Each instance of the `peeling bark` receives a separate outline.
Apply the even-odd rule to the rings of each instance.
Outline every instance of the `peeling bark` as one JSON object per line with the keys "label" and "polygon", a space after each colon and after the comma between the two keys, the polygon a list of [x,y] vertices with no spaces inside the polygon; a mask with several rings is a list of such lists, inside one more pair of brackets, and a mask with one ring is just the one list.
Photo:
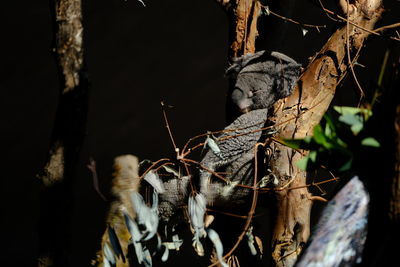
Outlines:
{"label": "peeling bark", "polygon": [[[372,30],[383,11],[380,0],[351,1],[349,6],[346,0],[340,2],[342,9],[347,12],[351,22],[335,32],[305,70],[293,94],[286,99],[281,100],[275,105],[272,120],[277,126],[279,138],[302,138],[312,134],[313,129],[319,122],[331,103],[337,86],[348,71],[347,51],[347,37],[349,41],[348,48],[351,52],[358,51],[362,46],[364,41],[370,33],[362,29]],[[300,153],[277,143],[271,143],[273,154],[270,164],[273,172],[279,179],[278,188],[287,185],[286,190],[276,191],[277,209],[277,215],[272,243],[273,251],[272,256],[277,266],[293,266],[310,234],[310,214],[313,198],[305,186],[307,174],[296,167],[294,163],[302,157]],[[257,29],[257,22],[260,11],[260,2],[256,0],[233,0],[229,1],[217,0],[228,12],[230,19],[234,22],[230,29],[236,29],[231,34],[230,56],[235,57],[256,51],[255,40],[258,34]],[[357,27],[353,23],[362,27]]]}
{"label": "peeling bark", "polygon": [[41,175],[38,176],[42,184],[41,199],[41,210],[39,228],[40,247],[39,266],[68,266],[69,226],[69,218],[72,200],[72,187],[74,178],[76,174],[76,168],[79,158],[79,152],[85,136],[88,104],[88,79],[84,68],[83,45],[82,37],[83,34],[81,0],[56,0],[54,12],[55,38],[55,52],[59,70],[60,82],[60,93],[59,104],[56,115],[47,162]]}
{"label": "peeling bark", "polygon": [[260,13],[260,2],[253,0],[246,0],[242,1],[238,0],[236,3],[235,13],[236,21],[235,33],[236,33],[235,39],[232,43],[230,47],[234,57],[237,57],[249,53],[253,53],[256,51],[255,46],[255,40],[258,35],[257,27],[257,23],[258,17]]}
{"label": "peeling bark", "polygon": [[[279,101],[275,106],[273,122],[277,125],[278,134],[280,138],[302,138],[312,134],[313,128],[317,125],[328,108],[333,97],[338,84],[347,72],[346,48],[347,32],[348,32],[350,50],[354,52],[361,48],[369,33],[349,24],[349,30],[345,26],[335,32],[318,54],[314,58],[303,74],[294,93],[286,99]],[[310,232],[309,218],[312,205],[311,196],[306,186],[306,173],[298,169],[294,164],[302,157],[300,153],[274,142],[271,146],[274,153],[271,165],[274,174],[280,179],[280,187],[289,181],[293,181],[287,189],[276,193],[277,198],[278,212],[273,237],[273,258],[278,266],[293,266],[303,246],[307,242]],[[349,20],[371,31],[384,9],[377,5],[372,5],[375,9],[367,10],[371,17],[367,18],[364,9],[359,8],[367,5],[366,1],[357,1]],[[291,190],[291,188],[299,187],[303,186],[303,188]]]}
{"label": "peeling bark", "polygon": [[255,42],[258,35],[257,25],[259,16],[261,15],[261,3],[257,0],[216,0],[228,12],[231,23],[230,30],[232,30],[231,34],[230,46],[230,50],[229,54],[231,58],[234,57],[239,57],[256,51]]}

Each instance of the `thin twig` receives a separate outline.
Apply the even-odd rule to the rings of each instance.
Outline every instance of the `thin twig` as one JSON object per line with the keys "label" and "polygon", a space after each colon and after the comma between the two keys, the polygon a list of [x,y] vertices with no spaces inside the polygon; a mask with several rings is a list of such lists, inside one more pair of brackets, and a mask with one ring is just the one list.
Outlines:
{"label": "thin twig", "polygon": [[338,179],[340,178],[336,177],[330,170],[329,171],[327,167],[321,164],[320,167],[325,170],[330,174],[332,178],[336,178]]}
{"label": "thin twig", "polygon": [[[228,212],[221,211],[208,208],[207,207],[207,211],[212,212],[218,213],[228,216],[244,219],[246,219],[249,217],[246,215],[240,215]],[[263,214],[256,214],[258,215],[254,215],[253,218],[261,216]]]}
{"label": "thin twig", "polygon": [[[303,111],[299,114],[293,117],[279,123],[273,125],[260,128],[256,130],[251,131],[235,135],[222,137],[223,138],[217,138],[217,141],[220,141],[230,139],[249,134],[270,129],[283,125],[299,118],[306,113],[317,107],[317,106],[323,102],[323,100],[321,100],[318,102],[313,106]],[[247,127],[241,128],[230,129],[226,129],[218,131],[210,132],[198,135],[189,139],[189,140],[185,145],[181,155],[183,158],[190,154],[192,151],[200,147],[204,146],[204,143],[201,143],[194,146],[188,149],[187,148],[188,144],[192,141],[198,138],[213,134],[223,133],[237,131],[252,127],[257,124],[255,124]]]}
{"label": "thin twig", "polygon": [[339,20],[336,19],[330,16],[330,14],[326,11],[324,6],[321,1],[322,0],[318,0],[323,10],[328,18],[334,21],[338,22]]}
{"label": "thin twig", "polygon": [[384,26],[374,29],[374,32],[378,32],[388,29],[400,27],[400,23],[395,23],[393,24],[392,24]]}
{"label": "thin twig", "polygon": [[328,193],[326,191],[321,188],[317,183],[316,185],[313,181],[314,186],[321,192],[321,195],[325,195]]}
{"label": "thin twig", "polygon": [[[301,116],[310,111],[322,103],[323,99],[313,106],[306,110],[305,110],[298,115],[285,121],[279,123],[272,126],[269,126],[248,132],[232,136],[230,136],[218,139],[219,140],[224,140],[256,132],[261,131],[275,127],[289,122],[295,119],[297,119]],[[196,161],[190,159],[184,158],[189,154],[195,149],[204,145],[204,143],[201,143],[191,148],[186,152],[181,154],[179,158],[182,162],[188,162],[193,163],[199,166],[203,169],[214,175],[216,177],[226,182],[229,182],[226,178],[211,170],[207,168],[200,163]],[[283,186],[278,188],[262,188],[254,187],[242,184],[237,184],[234,186],[250,189],[264,191],[281,191],[283,190],[293,182],[293,178],[292,180]],[[186,147],[190,140],[194,140],[198,137],[208,135],[211,133],[209,131],[208,133],[196,136],[192,138],[186,143]],[[283,145],[286,145],[278,139],[271,137],[271,139]],[[304,155],[306,155],[299,150],[296,151]],[[224,131],[218,131],[212,133],[222,132]],[[249,127],[247,127],[240,129],[245,129]],[[182,152],[186,150],[183,148]],[[229,131],[234,131],[230,129]]]}
{"label": "thin twig", "polygon": [[161,101],[162,110],[165,123],[166,123],[166,127],[168,131],[169,135],[170,138],[173,145],[175,151],[178,152],[177,147],[174,140],[171,130],[169,125],[167,116],[165,110],[165,105],[163,101]]}
{"label": "thin twig", "polygon": [[301,186],[294,187],[288,188],[288,190],[292,190],[299,189],[307,187],[309,187],[323,184],[334,181],[338,181],[340,179],[336,177],[331,179],[330,179],[319,182],[315,182]]}
{"label": "thin twig", "polygon": [[312,196],[308,198],[309,200],[313,201],[317,201],[326,202],[324,203],[328,202],[328,200],[322,197],[318,196]]}
{"label": "thin twig", "polygon": [[[363,27],[341,16],[330,10],[323,7],[322,8],[324,12],[325,10],[325,12],[335,16],[341,20],[342,21],[347,22],[360,29],[374,35],[379,36],[383,36],[377,31],[381,31],[388,28],[391,28],[400,27],[398,26],[400,23],[397,23],[381,27],[376,30],[370,30]],[[398,41],[400,41],[400,38],[392,37],[388,37],[391,39]]]}
{"label": "thin twig", "polygon": [[185,170],[186,171],[188,178],[189,176],[189,182],[191,189],[192,196],[193,194],[197,194],[195,193],[197,192],[192,180],[192,175],[191,175],[189,170],[188,165],[186,162],[182,161],[180,161],[184,164]]}
{"label": "thin twig", "polygon": [[158,172],[159,169],[165,166],[170,165],[176,165],[172,162],[167,162],[162,164],[153,170],[155,171],[153,172]]}
{"label": "thin twig", "polygon": [[[204,145],[204,143],[201,143],[191,148],[187,149],[189,143],[201,137],[207,136],[212,134],[213,135],[221,133],[224,133],[236,131],[243,130],[247,128],[250,128],[256,125],[256,124],[241,128],[230,129],[226,129],[200,134],[189,139],[182,150],[181,157],[185,157],[189,154],[195,149]],[[218,139],[216,140],[224,140],[237,137],[240,136],[270,129],[286,124],[301,117],[301,116],[315,108],[323,102],[323,100],[321,100],[318,102],[313,106],[307,109],[306,109],[299,114],[293,117],[279,123],[269,126],[264,127],[259,129],[244,133],[230,136]],[[267,118],[264,122],[264,124],[267,120]]]}
{"label": "thin twig", "polygon": [[346,30],[346,47],[347,53],[348,63],[350,67],[352,75],[360,92],[360,99],[359,104],[361,100],[365,95],[364,92],[356,76],[353,66],[350,53],[350,43],[349,24],[350,20],[349,19],[349,0],[346,0],[347,6],[347,11]]}
{"label": "thin twig", "polygon": [[146,174],[151,170],[158,164],[163,161],[170,161],[170,159],[168,158],[163,158],[161,159],[160,159],[155,162],[148,168],[146,170],[139,178],[139,180],[143,179]]}
{"label": "thin twig", "polygon": [[[357,51],[356,55],[355,55],[351,64],[354,65],[355,65],[356,61],[357,61],[360,55],[360,52],[362,48],[362,46],[360,46]],[[337,82],[337,84],[341,84],[339,83],[347,76],[345,75],[341,75],[341,76]],[[343,71],[347,71],[348,70],[348,66],[345,67],[347,68]]]}
{"label": "thin twig", "polygon": [[318,32],[320,32],[319,28],[326,28],[326,25],[319,25],[307,24],[296,21],[290,18],[285,17],[274,12],[269,9],[268,6],[265,6],[261,5],[261,7],[265,9],[267,13],[277,17],[283,20],[299,25],[303,27],[315,28]]}
{"label": "thin twig", "polygon": [[103,195],[99,187],[98,177],[96,167],[96,163],[94,159],[92,158],[90,158],[89,163],[87,166],[87,168],[91,171],[93,180],[93,186],[95,190],[102,199],[107,202],[107,198]]}
{"label": "thin twig", "polygon": [[[260,123],[255,123],[255,124],[241,128],[227,129],[220,130],[214,131],[209,131],[205,133],[201,134],[200,134],[189,139],[184,146],[184,147],[182,150],[182,155],[180,156],[185,156],[187,152],[186,151],[189,144],[190,143],[195,140],[201,137],[205,137],[206,136],[219,134],[223,133],[227,133],[231,132],[238,131],[253,127]],[[275,127],[273,126],[269,126],[261,129],[265,130],[268,129]],[[194,148],[192,147],[187,150],[189,151]],[[267,120],[264,120],[264,124],[266,121]],[[251,133],[253,132],[249,132],[247,133]],[[197,147],[198,145],[194,146]]]}
{"label": "thin twig", "polygon": [[[231,182],[230,181],[230,180],[222,176],[210,169],[204,166],[200,163],[194,160],[185,158],[181,158],[180,160],[184,162],[187,162],[192,163],[199,166],[199,167],[215,176],[216,177],[222,180],[227,183]],[[251,186],[241,185],[237,185],[235,186],[243,187],[251,189],[253,188]]]}
{"label": "thin twig", "polygon": [[377,36],[380,36],[380,34],[371,30],[365,28],[339,15],[332,11],[325,8],[323,8],[324,11],[332,15],[334,15],[338,18],[344,22],[347,22],[358,28],[367,32],[371,34],[373,34]]}
{"label": "thin twig", "polygon": [[[254,174],[253,189],[254,187],[252,202],[250,210],[249,210],[247,219],[242,232],[239,236],[235,244],[227,254],[223,256],[223,260],[229,257],[236,249],[240,243],[247,232],[252,220],[255,210],[257,204],[258,196],[258,190],[255,189],[257,185],[257,174],[258,170],[257,165],[257,151],[259,146],[264,146],[264,144],[262,143],[257,143],[254,147],[254,159],[255,163]],[[216,265],[220,262],[216,262],[212,264],[207,267],[211,267]]]}

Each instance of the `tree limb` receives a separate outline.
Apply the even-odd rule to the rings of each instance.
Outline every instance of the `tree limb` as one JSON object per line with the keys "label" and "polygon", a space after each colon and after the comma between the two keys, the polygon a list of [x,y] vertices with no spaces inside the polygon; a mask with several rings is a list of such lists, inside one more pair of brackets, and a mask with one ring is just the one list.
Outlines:
{"label": "tree limb", "polygon": [[238,57],[242,55],[246,55],[248,53],[253,53],[256,51],[255,44],[256,37],[258,36],[258,32],[257,27],[258,19],[261,13],[261,3],[257,0],[216,0],[228,13],[231,20],[231,24],[230,29],[232,31],[230,34],[230,51],[229,53],[230,57]]}
{"label": "tree limb", "polygon": [[[336,31],[309,65],[299,81],[294,93],[286,99],[279,101],[274,108],[274,123],[278,125],[292,117],[297,119],[277,128],[280,138],[302,138],[312,134],[313,128],[317,125],[328,108],[333,97],[337,86],[342,77],[346,74],[348,67],[346,60],[346,31],[348,30],[349,49],[354,52],[361,48],[366,38],[370,33],[350,24]],[[306,187],[294,190],[289,188],[305,185],[307,174],[296,167],[294,163],[302,158],[301,154],[289,148],[277,143],[272,143],[274,154],[271,164],[274,173],[282,183],[294,177],[294,181],[286,191],[276,192],[278,211],[273,237],[273,258],[278,266],[293,266],[303,246],[307,242],[310,232],[310,212],[312,204],[311,196]],[[383,11],[380,1],[370,1],[366,0],[355,2],[356,7],[350,15],[349,19],[364,28],[372,30]],[[366,12],[370,17],[365,17]]]}

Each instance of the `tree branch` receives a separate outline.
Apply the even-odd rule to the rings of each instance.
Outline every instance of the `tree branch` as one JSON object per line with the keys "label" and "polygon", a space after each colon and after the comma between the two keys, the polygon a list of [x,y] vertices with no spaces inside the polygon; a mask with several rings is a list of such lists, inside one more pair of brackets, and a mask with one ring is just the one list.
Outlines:
{"label": "tree branch", "polygon": [[[279,101],[274,108],[274,122],[278,125],[292,117],[296,117],[296,120],[280,126],[277,129],[281,138],[302,138],[312,134],[313,129],[318,123],[328,108],[333,97],[337,86],[342,77],[346,74],[349,62],[346,62],[346,36],[348,32],[349,51],[356,51],[361,48],[365,39],[371,33],[354,26],[353,23],[371,31],[384,9],[375,3],[367,10],[369,0],[355,2],[357,7],[349,17],[352,22],[336,31],[309,65],[299,81],[294,93],[286,99]],[[271,165],[273,172],[279,179],[281,184],[294,176],[294,181],[286,191],[276,192],[278,211],[273,237],[273,257],[278,266],[293,266],[310,234],[310,212],[312,204],[311,195],[305,186],[307,174],[296,167],[294,163],[301,158],[301,154],[289,148],[277,143],[272,143],[274,153]],[[301,188],[296,190],[290,190],[292,186]],[[371,15],[368,19],[365,15],[365,12]],[[307,110],[309,112],[301,112]]]}

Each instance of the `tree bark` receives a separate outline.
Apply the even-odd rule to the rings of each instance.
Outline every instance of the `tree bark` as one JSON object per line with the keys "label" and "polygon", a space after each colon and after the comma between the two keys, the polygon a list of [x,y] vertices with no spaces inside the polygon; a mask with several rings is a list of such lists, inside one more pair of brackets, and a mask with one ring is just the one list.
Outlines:
{"label": "tree bark", "polygon": [[[256,39],[258,35],[258,30],[257,28],[259,16],[262,14],[261,9],[261,4],[259,0],[216,0],[227,13],[229,22],[229,41],[228,62],[231,63],[233,58],[256,52]],[[226,107],[226,116],[227,124],[229,124],[240,115],[236,108],[233,108],[233,104],[228,92]],[[233,84],[230,80],[229,89],[230,93],[233,89]]]}
{"label": "tree bark", "polygon": [[[286,99],[278,101],[275,105],[272,120],[278,131],[279,138],[303,138],[312,134],[313,128],[317,125],[328,108],[335,93],[335,89],[347,72],[349,64],[347,53],[358,51],[374,26],[383,11],[380,0],[360,0],[350,5],[345,1],[340,2],[342,9],[348,16],[350,22],[334,33],[321,50],[313,59],[302,75],[293,94]],[[279,180],[277,187],[286,189],[276,191],[277,215],[272,243],[272,256],[277,266],[293,266],[310,234],[310,213],[312,205],[312,197],[306,186],[307,173],[298,169],[294,164],[303,156],[294,150],[277,143],[271,143],[273,154],[270,164],[272,171]],[[256,0],[217,0],[227,11],[233,24],[230,41],[230,56],[234,57],[256,52],[255,41],[258,34],[257,29],[257,22],[261,6],[260,2]]]}
{"label": "tree bark", "polygon": [[88,104],[88,78],[84,67],[83,46],[83,33],[81,0],[56,0],[54,9],[55,41],[55,52],[59,70],[60,82],[60,91],[59,104],[56,115],[47,162],[42,173],[39,177],[42,184],[41,196],[41,211],[39,220],[39,237],[40,241],[39,256],[39,266],[68,266],[69,226],[69,218],[72,202],[72,188],[79,156],[80,149],[85,136]]}
{"label": "tree bark", "polygon": [[261,3],[257,0],[216,0],[226,11],[230,20],[230,41],[229,39],[230,46],[229,55],[230,59],[251,53],[256,52],[255,42],[258,35],[257,25],[259,16],[261,15]]}
{"label": "tree bark", "polygon": [[[352,52],[359,50],[370,33],[349,23],[336,31],[306,69],[298,83],[293,94],[275,104],[274,117],[273,121],[277,126],[279,138],[303,138],[312,134],[313,128],[317,125],[328,108],[334,95],[337,86],[347,72],[349,63],[347,59],[346,45],[348,40],[348,49]],[[310,212],[312,205],[312,198],[306,186],[307,173],[300,170],[293,164],[303,157],[299,152],[277,143],[272,143],[273,158],[270,163],[273,172],[280,181],[278,187],[290,183],[286,190],[276,192],[278,211],[272,242],[273,250],[273,258],[278,266],[293,266],[310,234]],[[382,13],[381,1],[365,1],[355,1],[349,20],[367,30],[372,30]]]}

